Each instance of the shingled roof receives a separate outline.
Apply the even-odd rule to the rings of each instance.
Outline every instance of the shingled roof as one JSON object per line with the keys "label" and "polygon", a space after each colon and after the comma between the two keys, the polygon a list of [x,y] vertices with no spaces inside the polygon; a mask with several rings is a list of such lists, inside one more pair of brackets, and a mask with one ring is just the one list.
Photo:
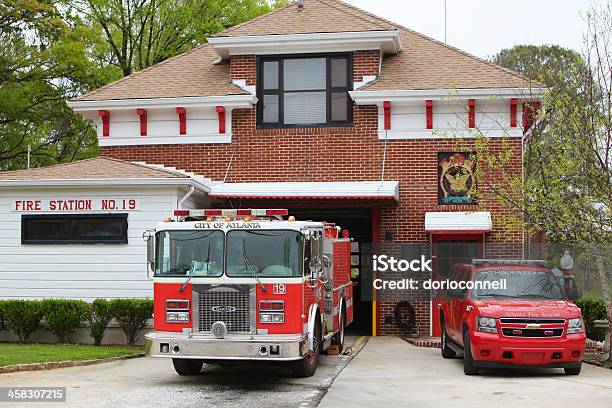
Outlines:
{"label": "shingled roof", "polygon": [[151,179],[168,178],[189,179],[189,176],[181,173],[168,170],[159,169],[148,166],[106,157],[97,157],[73,162],[26,170],[21,170],[4,172],[0,172],[0,181],[13,180],[81,180],[85,179],[89,180],[96,179]]}
{"label": "shingled roof", "polygon": [[[519,88],[528,86],[527,79],[511,71],[352,6],[337,0],[305,0],[305,6],[302,12],[297,12],[297,2],[223,31],[216,37],[298,34],[367,31],[400,30],[404,49],[398,55],[386,56],[383,60],[380,78],[365,86],[360,90],[408,90],[431,89]],[[94,100],[196,96],[220,96],[247,93],[230,82],[228,63],[214,64],[218,57],[212,47],[206,44],[195,49],[160,63],[78,98],[78,100]]]}

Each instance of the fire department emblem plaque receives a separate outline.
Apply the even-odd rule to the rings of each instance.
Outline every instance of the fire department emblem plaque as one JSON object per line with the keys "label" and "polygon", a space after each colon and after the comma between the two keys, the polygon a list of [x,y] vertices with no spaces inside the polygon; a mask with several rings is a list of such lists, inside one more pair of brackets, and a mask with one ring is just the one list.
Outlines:
{"label": "fire department emblem plaque", "polygon": [[469,153],[438,153],[438,203],[441,205],[463,205],[476,204],[475,193],[475,161],[470,157]]}

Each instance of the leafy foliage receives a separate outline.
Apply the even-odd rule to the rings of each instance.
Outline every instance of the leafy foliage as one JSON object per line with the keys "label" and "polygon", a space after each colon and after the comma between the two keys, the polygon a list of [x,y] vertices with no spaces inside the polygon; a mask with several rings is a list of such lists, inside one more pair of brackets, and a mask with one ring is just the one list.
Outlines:
{"label": "leafy foliage", "polygon": [[80,300],[66,299],[46,299],[41,302],[41,305],[45,328],[56,336],[59,343],[65,343],[69,335],[84,327],[86,322],[90,315],[90,307],[88,303]]}
{"label": "leafy foliage", "polygon": [[153,310],[153,301],[149,299],[115,299],[110,302],[113,316],[119,323],[126,336],[129,345],[134,345],[137,339],[139,332],[146,326],[148,319],[152,318]]}
{"label": "leafy foliage", "polygon": [[94,340],[95,345],[97,346],[101,345],[104,334],[113,316],[110,302],[105,299],[96,299],[91,304],[91,312],[88,325],[91,336]]}
{"label": "leafy foliage", "polygon": [[595,328],[593,322],[595,320],[606,320],[606,309],[602,298],[594,296],[583,296],[582,298],[575,301],[576,305],[580,307],[583,317],[586,329],[587,337],[591,339],[600,341],[604,340],[604,330],[599,328]]}
{"label": "leafy foliage", "polygon": [[6,328],[16,333],[21,343],[28,342],[31,335],[39,326],[42,316],[42,310],[40,301],[20,300],[8,300],[3,303],[2,307]]}

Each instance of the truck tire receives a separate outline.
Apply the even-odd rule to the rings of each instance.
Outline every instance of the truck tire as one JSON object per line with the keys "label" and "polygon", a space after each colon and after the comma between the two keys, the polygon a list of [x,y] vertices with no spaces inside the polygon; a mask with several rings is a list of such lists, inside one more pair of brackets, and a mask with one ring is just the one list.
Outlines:
{"label": "truck tire", "polygon": [[452,349],[450,348],[448,344],[451,340],[448,337],[445,327],[444,321],[442,319],[441,322],[441,353],[442,357],[446,359],[450,359],[456,357],[456,352]]}
{"label": "truck tire", "polygon": [[200,373],[203,365],[203,361],[194,359],[189,359],[173,358],[172,361],[176,372],[180,375],[196,375]]}
{"label": "truck tire", "polygon": [[338,332],[333,336],[332,341],[332,345],[338,346],[339,351],[337,352],[342,353],[343,349],[345,333],[346,321],[346,316],[344,307],[343,307],[340,315]]}
{"label": "truck tire", "polygon": [[568,367],[564,368],[565,374],[568,375],[579,375],[581,371],[582,363],[581,361],[580,364],[576,367]]}
{"label": "truck tire", "polygon": [[309,353],[300,360],[293,362],[292,371],[295,376],[304,378],[307,377],[311,377],[316,371],[320,355],[322,344],[320,323],[318,322],[319,318],[317,316],[317,323],[315,324],[313,340],[313,351]]}
{"label": "truck tire", "polygon": [[475,375],[479,373],[479,368],[475,364],[471,351],[469,335],[469,332],[465,331],[463,336],[464,344],[464,375]]}

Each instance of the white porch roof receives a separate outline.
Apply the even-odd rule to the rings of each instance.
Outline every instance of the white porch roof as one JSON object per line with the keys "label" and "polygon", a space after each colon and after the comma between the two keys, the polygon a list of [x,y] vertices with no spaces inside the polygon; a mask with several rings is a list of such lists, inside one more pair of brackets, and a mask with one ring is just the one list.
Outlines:
{"label": "white porch roof", "polygon": [[488,232],[492,230],[492,224],[491,213],[487,211],[480,212],[427,212],[425,215],[425,231],[432,233],[460,233],[464,232],[469,233]]}
{"label": "white porch roof", "polygon": [[277,198],[292,199],[388,199],[399,200],[399,181],[376,181],[374,182],[274,182],[252,183],[227,183],[213,184],[209,193],[209,197],[214,198],[266,198],[273,199]]}

